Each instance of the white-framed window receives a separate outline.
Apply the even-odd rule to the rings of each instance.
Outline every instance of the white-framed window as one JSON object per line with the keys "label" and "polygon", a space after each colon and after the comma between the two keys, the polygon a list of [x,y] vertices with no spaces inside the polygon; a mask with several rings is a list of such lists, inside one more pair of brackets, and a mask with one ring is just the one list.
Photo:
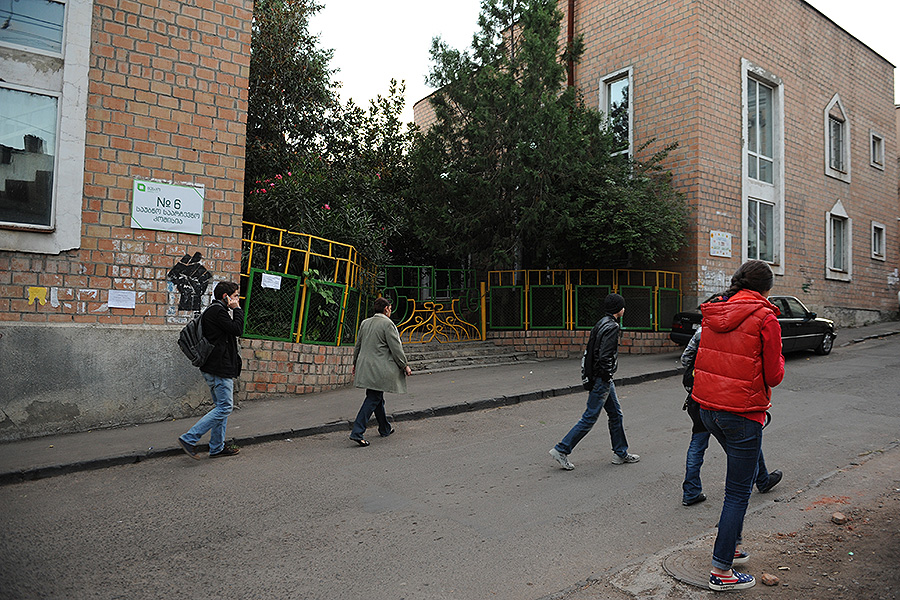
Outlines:
{"label": "white-framed window", "polygon": [[850,281],[852,277],[852,221],[843,206],[842,202],[838,200],[830,211],[826,212],[826,264],[825,275],[826,279]]}
{"label": "white-framed window", "polygon": [[47,93],[17,86],[6,86],[0,84],[0,161],[0,224],[38,229],[50,229],[53,225],[53,176],[55,172],[59,94]]}
{"label": "white-framed window", "polygon": [[871,250],[873,259],[884,261],[886,260],[885,252],[886,244],[885,234],[886,230],[885,226],[881,223],[872,220],[872,235],[871,233],[872,246]]}
{"label": "white-framed window", "polygon": [[850,127],[848,114],[838,94],[835,94],[824,110],[825,136],[825,174],[849,183],[851,179]]}
{"label": "white-framed window", "polygon": [[774,262],[774,206],[770,203],[754,198],[749,198],[747,204],[748,208],[747,217],[747,258],[761,260],[771,263]]}
{"label": "white-framed window", "polygon": [[88,79],[92,9],[92,0],[14,0],[7,11],[0,7],[0,179],[0,249],[51,254],[80,247],[82,215]]}
{"label": "white-framed window", "polygon": [[773,183],[774,150],[773,131],[773,103],[774,92],[773,87],[752,77],[748,77],[747,86],[747,115],[748,125],[747,129],[748,177],[768,183]]}
{"label": "white-framed window", "polygon": [[884,137],[874,131],[870,131],[870,165],[883,171],[885,167],[885,160]]}
{"label": "white-framed window", "polygon": [[632,68],[630,67],[609,74],[602,78],[600,84],[600,110],[604,113],[607,125],[614,135],[616,142],[616,151],[612,154],[631,154],[633,139],[633,98]]}
{"label": "white-framed window", "polygon": [[784,274],[784,236],[784,83],[778,76],[746,59],[742,59],[742,118],[744,134],[742,160],[742,260],[757,259],[769,262],[775,274]]}

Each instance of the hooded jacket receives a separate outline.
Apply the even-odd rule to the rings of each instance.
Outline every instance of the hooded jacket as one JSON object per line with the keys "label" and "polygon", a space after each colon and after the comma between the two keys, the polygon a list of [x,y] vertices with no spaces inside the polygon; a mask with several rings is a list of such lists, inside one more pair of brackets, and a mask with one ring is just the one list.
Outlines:
{"label": "hooded jacket", "polygon": [[702,305],[702,338],[695,362],[693,397],[704,409],[737,413],[761,423],[765,421],[765,411],[771,407],[771,389],[782,381],[784,374],[784,358],[781,352],[781,339],[780,326],[777,320],[778,309],[759,293],[748,290],[742,290],[726,300],[717,299]]}

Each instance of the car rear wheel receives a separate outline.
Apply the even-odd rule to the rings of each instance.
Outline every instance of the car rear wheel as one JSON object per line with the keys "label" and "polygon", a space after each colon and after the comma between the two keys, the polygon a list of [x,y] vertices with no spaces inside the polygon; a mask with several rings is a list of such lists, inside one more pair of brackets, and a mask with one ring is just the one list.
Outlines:
{"label": "car rear wheel", "polygon": [[833,347],[834,336],[830,333],[826,333],[823,337],[822,341],[819,346],[814,349],[815,354],[820,355],[829,355]]}

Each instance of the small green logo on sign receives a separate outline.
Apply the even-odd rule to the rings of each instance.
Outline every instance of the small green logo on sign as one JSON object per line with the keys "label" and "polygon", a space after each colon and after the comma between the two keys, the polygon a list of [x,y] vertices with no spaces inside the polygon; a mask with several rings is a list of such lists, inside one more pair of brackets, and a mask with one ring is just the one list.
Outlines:
{"label": "small green logo on sign", "polygon": [[146,185],[142,183],[137,183],[137,187],[138,191],[145,192],[146,190]]}

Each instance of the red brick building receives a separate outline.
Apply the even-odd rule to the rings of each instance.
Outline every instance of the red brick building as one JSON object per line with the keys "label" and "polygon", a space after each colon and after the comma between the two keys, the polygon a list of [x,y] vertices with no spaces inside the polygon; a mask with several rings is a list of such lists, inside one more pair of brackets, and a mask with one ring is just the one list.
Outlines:
{"label": "red brick building", "polygon": [[[894,108],[894,66],[802,0],[741,1],[560,0],[565,37],[568,13],[572,12],[575,34],[584,36],[586,52],[574,68],[574,82],[590,104],[627,124],[628,138],[621,141],[632,152],[650,139],[648,154],[676,141],[679,145],[667,162],[692,209],[688,246],[676,262],[654,266],[682,273],[686,308],[727,287],[733,270],[748,257],[767,260],[777,274],[776,293],[796,295],[813,310],[849,326],[897,315],[900,259],[897,142]],[[414,106],[416,122],[427,127],[432,117],[427,98]]]}
{"label": "red brick building", "polygon": [[[0,439],[188,414],[209,394],[195,370],[172,350],[179,325],[218,280],[238,280],[240,263],[245,141],[252,7],[250,0],[184,2],[169,0],[17,0],[0,35],[0,347]],[[149,199],[148,219],[136,212],[138,188],[151,182],[175,191],[175,198]],[[194,208],[181,205],[181,193],[191,197]]]}

